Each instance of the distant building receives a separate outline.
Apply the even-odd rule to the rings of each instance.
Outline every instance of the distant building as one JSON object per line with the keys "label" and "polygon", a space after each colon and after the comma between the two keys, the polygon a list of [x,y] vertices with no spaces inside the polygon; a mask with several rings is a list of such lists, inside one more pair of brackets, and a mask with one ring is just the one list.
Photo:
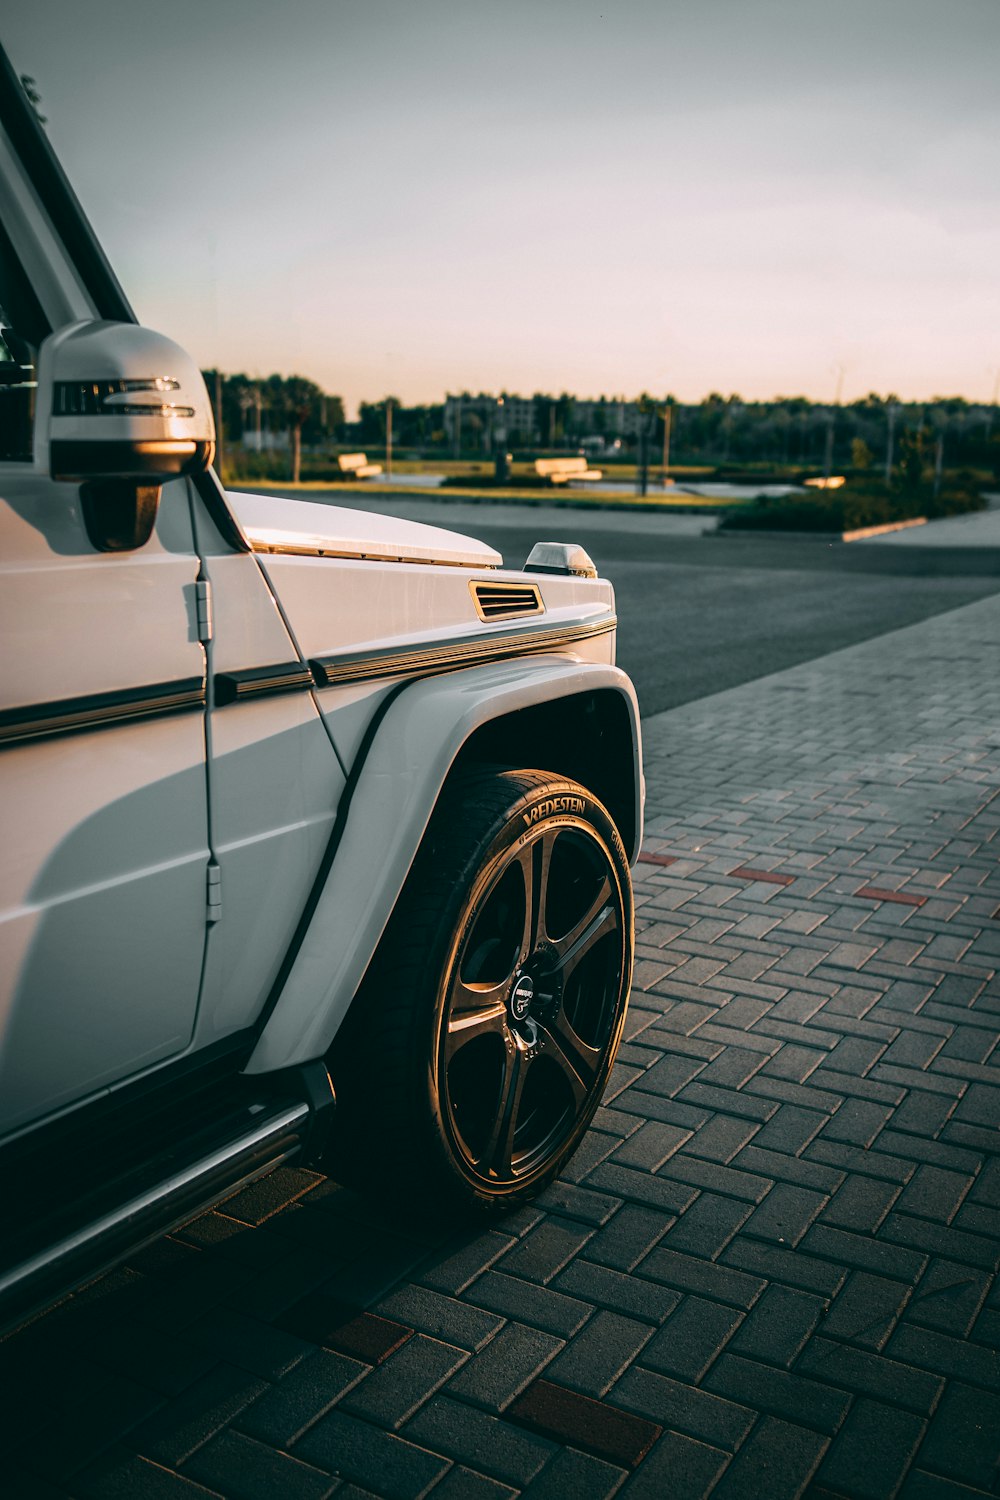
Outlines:
{"label": "distant building", "polygon": [[460,395],[446,395],[443,420],[446,437],[450,444],[456,443],[460,421],[462,425],[463,442],[471,442],[474,433],[480,437],[484,447],[490,448],[493,437],[503,432],[506,442],[521,446],[526,446],[538,441],[535,407],[532,399],[508,395],[500,397],[485,393],[475,395],[464,393]]}
{"label": "distant building", "polygon": [[[463,447],[478,443],[488,452],[501,437],[510,446],[523,447],[549,443],[549,431],[539,431],[544,411],[552,402],[551,398],[528,398],[514,394],[464,393],[460,395],[448,394],[445,399],[443,421],[447,442],[456,445],[460,423]],[[559,414],[564,443],[571,445],[586,438],[602,438],[610,445],[616,439],[635,438],[642,418],[635,401],[602,398],[598,400],[571,398],[570,405]]]}
{"label": "distant building", "polygon": [[573,431],[580,436],[602,436],[609,440],[616,438],[632,438],[638,435],[643,417],[635,401],[602,398],[597,400],[587,399],[574,401],[572,420]]}

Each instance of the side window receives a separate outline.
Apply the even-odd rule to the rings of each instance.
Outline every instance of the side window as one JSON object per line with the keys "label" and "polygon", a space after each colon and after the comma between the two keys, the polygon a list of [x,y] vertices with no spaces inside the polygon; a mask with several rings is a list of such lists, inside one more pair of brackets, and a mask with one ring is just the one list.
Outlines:
{"label": "side window", "polygon": [[15,255],[7,235],[0,225],[0,461],[31,462],[38,348],[50,331],[37,298]]}

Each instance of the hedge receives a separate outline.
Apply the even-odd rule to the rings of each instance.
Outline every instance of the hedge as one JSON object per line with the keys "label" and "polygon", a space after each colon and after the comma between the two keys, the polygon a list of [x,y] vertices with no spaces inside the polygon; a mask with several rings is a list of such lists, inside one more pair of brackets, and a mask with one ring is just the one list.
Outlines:
{"label": "hedge", "polygon": [[933,518],[982,510],[987,506],[982,495],[970,489],[958,487],[943,490],[936,498],[929,492],[893,493],[882,489],[847,486],[834,492],[820,491],[813,494],[775,497],[760,494],[750,504],[727,513],[719,523],[720,531],[761,530],[839,533],[920,517]]}

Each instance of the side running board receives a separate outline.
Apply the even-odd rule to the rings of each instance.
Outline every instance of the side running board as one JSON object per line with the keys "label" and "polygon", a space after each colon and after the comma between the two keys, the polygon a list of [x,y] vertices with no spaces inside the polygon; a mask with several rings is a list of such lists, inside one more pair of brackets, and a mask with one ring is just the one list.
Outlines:
{"label": "side running board", "polygon": [[314,1122],[314,1112],[306,1101],[288,1102],[257,1105],[244,1109],[220,1144],[217,1130],[213,1145],[202,1142],[202,1155],[195,1148],[186,1161],[174,1150],[166,1161],[151,1160],[143,1174],[147,1186],[133,1185],[133,1190],[104,1212],[0,1272],[0,1327],[9,1328],[52,1300],[100,1274],[126,1254],[186,1222],[302,1151]]}

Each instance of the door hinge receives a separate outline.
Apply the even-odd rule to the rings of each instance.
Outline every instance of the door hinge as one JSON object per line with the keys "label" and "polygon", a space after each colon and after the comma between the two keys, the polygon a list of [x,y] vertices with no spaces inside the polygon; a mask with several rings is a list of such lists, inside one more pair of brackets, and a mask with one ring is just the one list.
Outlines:
{"label": "door hinge", "polygon": [[214,861],[210,861],[207,868],[207,881],[206,898],[207,902],[206,919],[209,924],[220,920],[222,912],[221,867]]}
{"label": "door hinge", "polygon": [[200,642],[207,643],[212,640],[213,634],[212,603],[211,583],[207,580],[197,580],[196,585],[196,598],[198,638]]}

